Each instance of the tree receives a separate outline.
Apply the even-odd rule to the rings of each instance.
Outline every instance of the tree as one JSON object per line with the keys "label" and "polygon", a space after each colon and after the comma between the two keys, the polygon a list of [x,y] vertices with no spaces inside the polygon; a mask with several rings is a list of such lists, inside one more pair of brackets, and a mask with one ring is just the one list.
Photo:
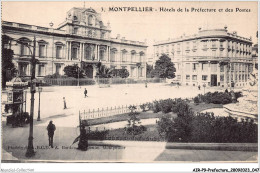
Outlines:
{"label": "tree", "polygon": [[109,67],[108,69],[104,64],[103,66],[101,62],[100,62],[97,64],[97,68],[96,77],[101,78],[111,78],[112,76],[112,71]]}
{"label": "tree", "polygon": [[113,69],[112,72],[113,77],[127,78],[129,75],[129,73],[127,69]]}
{"label": "tree", "polygon": [[151,77],[152,76],[153,66],[154,65],[151,65],[147,64],[146,69],[146,77]]}
{"label": "tree", "polygon": [[162,78],[166,78],[171,79],[175,77],[175,74],[176,70],[173,63],[172,63],[170,58],[166,55],[165,54],[163,55],[158,59],[160,60],[157,60],[155,64],[155,68],[152,72],[152,77],[156,76]]}
{"label": "tree", "polygon": [[63,71],[64,71],[65,75],[67,75],[69,77],[79,78],[83,78],[83,73],[84,71],[76,64],[72,65],[69,65],[65,67]]}
{"label": "tree", "polygon": [[6,85],[6,82],[12,79],[15,75],[15,74],[17,71],[13,62],[12,61],[14,53],[13,50],[4,48],[2,50],[2,87],[3,89]]}

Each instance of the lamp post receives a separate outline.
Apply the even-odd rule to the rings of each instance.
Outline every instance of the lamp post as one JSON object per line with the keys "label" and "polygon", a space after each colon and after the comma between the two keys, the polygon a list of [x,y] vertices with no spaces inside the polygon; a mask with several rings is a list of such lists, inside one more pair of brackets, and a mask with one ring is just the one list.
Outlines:
{"label": "lamp post", "polygon": [[[27,47],[29,50],[31,54],[31,61],[30,59],[31,67],[31,77],[30,84],[31,102],[30,112],[29,123],[30,123],[29,130],[28,146],[27,149],[25,156],[27,157],[31,157],[35,155],[35,153],[33,145],[33,124],[34,106],[34,94],[36,91],[36,87],[35,70],[37,61],[35,58],[36,41],[36,37],[34,35],[33,45],[34,46],[32,46],[27,43],[25,43],[19,40],[13,39],[11,39],[11,41],[15,41],[17,43],[14,45],[21,44]],[[31,51],[30,47],[33,47],[33,51]],[[25,105],[26,107],[26,104]]]}
{"label": "lamp post", "polygon": [[41,121],[40,116],[40,93],[42,92],[42,88],[39,84],[38,88],[39,96],[39,101],[38,112],[38,116],[37,121]]}
{"label": "lamp post", "polygon": [[[36,83],[35,78],[35,71],[36,61],[35,56],[36,42],[36,38],[34,35],[33,48],[33,49],[31,61],[31,82],[30,86],[31,98],[30,118],[29,117],[30,125],[29,132],[28,145],[26,153],[26,157],[31,157],[35,155],[35,153],[33,145],[33,123],[34,105],[34,96]],[[29,46],[28,47],[30,50]]]}

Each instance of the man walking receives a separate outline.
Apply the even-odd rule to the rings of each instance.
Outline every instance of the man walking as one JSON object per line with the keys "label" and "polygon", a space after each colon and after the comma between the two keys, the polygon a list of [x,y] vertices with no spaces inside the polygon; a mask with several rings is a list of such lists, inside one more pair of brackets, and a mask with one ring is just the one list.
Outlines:
{"label": "man walking", "polygon": [[50,145],[53,149],[53,140],[54,132],[56,129],[55,124],[54,126],[53,121],[50,121],[47,127],[48,135],[49,143],[49,147]]}
{"label": "man walking", "polygon": [[86,87],[84,91],[85,99],[87,96],[88,98],[87,93]]}

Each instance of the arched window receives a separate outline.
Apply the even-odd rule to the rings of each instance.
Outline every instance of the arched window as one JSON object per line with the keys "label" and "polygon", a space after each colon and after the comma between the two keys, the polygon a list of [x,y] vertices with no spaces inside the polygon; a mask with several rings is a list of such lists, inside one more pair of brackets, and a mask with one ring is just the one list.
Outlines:
{"label": "arched window", "polygon": [[94,55],[94,50],[93,45],[90,45],[88,43],[85,47],[85,59],[88,60],[92,60]]}
{"label": "arched window", "polygon": [[90,15],[88,17],[88,25],[92,26],[93,24],[93,17],[94,16]]}
{"label": "arched window", "polygon": [[122,50],[122,62],[126,62],[127,60],[127,50],[123,49],[125,50]]}
{"label": "arched window", "polygon": [[112,50],[111,48],[111,55],[110,56],[111,62],[115,62],[116,59],[117,49],[113,48]]}
{"label": "arched window", "polygon": [[100,46],[99,51],[99,57],[101,61],[104,61],[105,59],[106,47],[104,46]]}
{"label": "arched window", "polygon": [[139,58],[139,62],[144,62],[144,52],[142,51],[138,54],[140,55]]}
{"label": "arched window", "polygon": [[79,43],[72,43],[71,48],[71,59],[74,60],[78,59],[79,45]]}
{"label": "arched window", "polygon": [[131,52],[131,62],[135,62],[135,58],[136,52],[137,51],[133,50]]}

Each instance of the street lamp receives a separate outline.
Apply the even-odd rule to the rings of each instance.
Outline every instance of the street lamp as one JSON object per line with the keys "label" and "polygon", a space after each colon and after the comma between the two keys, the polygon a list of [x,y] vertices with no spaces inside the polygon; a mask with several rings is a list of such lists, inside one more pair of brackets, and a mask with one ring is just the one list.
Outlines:
{"label": "street lamp", "polygon": [[[30,115],[29,120],[30,124],[29,131],[28,145],[27,150],[25,156],[27,157],[31,157],[35,155],[35,153],[33,145],[33,124],[34,106],[34,94],[36,91],[36,87],[35,70],[37,61],[35,58],[36,41],[36,37],[34,35],[33,45],[34,46],[32,46],[27,43],[25,43],[19,40],[13,39],[10,40],[16,42],[16,46],[17,44],[21,44],[27,47],[29,50],[31,54],[31,58],[32,57],[30,61],[31,65],[31,75],[30,86],[31,100]],[[33,51],[31,51],[30,47],[33,47]]]}
{"label": "street lamp", "polygon": [[42,91],[42,86],[41,88],[40,83],[38,87],[39,97],[39,101],[38,112],[38,116],[37,121],[41,121],[40,116],[40,94]]}

